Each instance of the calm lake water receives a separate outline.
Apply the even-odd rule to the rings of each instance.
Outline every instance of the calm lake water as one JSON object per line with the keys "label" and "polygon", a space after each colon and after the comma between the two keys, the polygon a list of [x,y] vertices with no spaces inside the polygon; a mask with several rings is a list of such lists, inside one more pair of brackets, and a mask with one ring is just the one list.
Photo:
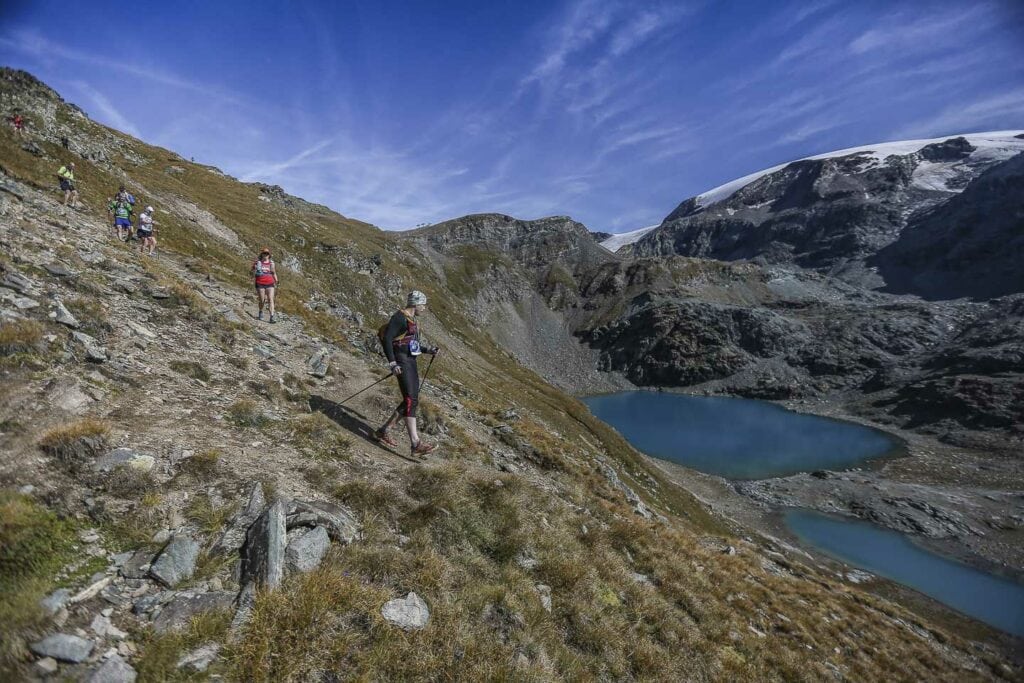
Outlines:
{"label": "calm lake water", "polygon": [[648,454],[705,472],[733,479],[757,479],[784,476],[803,471],[848,469],[875,458],[900,454],[901,443],[884,433],[867,427],[816,416],[796,413],[767,402],[734,398],[698,397],[662,392],[635,391],[583,398],[593,414],[614,427],[637,448]]}
{"label": "calm lake water", "polygon": [[1004,631],[1024,637],[1024,585],[971,568],[918,547],[903,535],[861,521],[839,519],[808,510],[792,510],[785,514],[786,525],[801,539],[839,560],[913,588],[963,613]]}

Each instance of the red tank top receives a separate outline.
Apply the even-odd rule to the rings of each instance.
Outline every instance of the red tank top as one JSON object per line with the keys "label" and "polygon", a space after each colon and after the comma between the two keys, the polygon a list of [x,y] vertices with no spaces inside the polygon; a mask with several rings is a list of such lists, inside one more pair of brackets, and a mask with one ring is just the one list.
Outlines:
{"label": "red tank top", "polygon": [[265,263],[258,259],[254,264],[255,280],[255,284],[260,285],[275,285],[274,270],[274,264],[272,260]]}

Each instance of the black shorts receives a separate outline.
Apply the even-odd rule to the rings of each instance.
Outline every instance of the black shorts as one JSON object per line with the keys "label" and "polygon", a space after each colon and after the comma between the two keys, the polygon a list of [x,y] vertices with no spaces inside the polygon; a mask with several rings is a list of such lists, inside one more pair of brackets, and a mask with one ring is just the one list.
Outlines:
{"label": "black shorts", "polygon": [[153,232],[143,230],[138,228],[137,233],[138,239],[146,239],[152,237]]}
{"label": "black shorts", "polygon": [[64,191],[72,191],[76,189],[73,182],[66,180],[68,179],[60,178],[60,189]]}
{"label": "black shorts", "polygon": [[269,289],[274,289],[276,286],[276,284],[256,284],[255,287],[257,291]]}

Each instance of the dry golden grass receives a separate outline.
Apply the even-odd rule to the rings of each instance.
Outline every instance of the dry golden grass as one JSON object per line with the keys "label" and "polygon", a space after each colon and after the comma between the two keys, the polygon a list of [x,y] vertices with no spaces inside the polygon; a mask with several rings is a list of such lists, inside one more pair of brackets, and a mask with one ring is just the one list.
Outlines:
{"label": "dry golden grass", "polygon": [[[291,580],[283,591],[259,596],[254,620],[229,655],[231,676],[240,680],[304,680],[329,670],[342,679],[419,680],[746,680],[814,681],[832,678],[836,669],[853,680],[974,680],[979,674],[950,663],[937,646],[950,638],[936,631],[929,642],[896,621],[914,621],[902,610],[794,567],[791,574],[767,571],[758,552],[745,545],[735,557],[721,554],[727,539],[701,541],[691,532],[642,520],[614,501],[576,511],[539,491],[522,477],[496,473],[467,461],[404,469],[394,481],[350,480],[334,488],[336,498],[358,512],[365,522],[364,541],[333,553],[317,573]],[[379,610],[384,601],[415,590],[431,607],[431,623],[424,631],[406,634],[382,621]],[[537,584],[550,586],[552,611],[543,608]],[[402,548],[396,544],[397,531],[411,538]],[[537,563],[532,570],[521,564],[525,558]]]}
{"label": "dry golden grass", "polygon": [[18,354],[26,354],[39,351],[43,338],[43,327],[36,321],[24,319],[7,322],[0,325],[0,355],[11,356]]}
{"label": "dry golden grass", "polygon": [[186,376],[206,382],[210,381],[212,376],[208,369],[201,363],[195,361],[175,360],[171,360],[167,365],[174,371]]}
{"label": "dry golden grass", "polygon": [[105,421],[92,418],[85,418],[76,422],[51,429],[40,438],[38,445],[46,453],[55,458],[71,471],[77,471],[85,464],[86,460],[102,454],[107,448],[111,425]]}
{"label": "dry golden grass", "polygon": [[337,460],[346,460],[349,456],[351,450],[352,442],[339,428],[332,420],[322,413],[316,412],[300,416],[291,421],[291,437],[297,445],[318,459]]}
{"label": "dry golden grass", "polygon": [[241,399],[234,402],[227,410],[227,416],[232,423],[239,427],[248,428],[258,428],[266,426],[269,420],[256,403],[256,402],[250,399]]}

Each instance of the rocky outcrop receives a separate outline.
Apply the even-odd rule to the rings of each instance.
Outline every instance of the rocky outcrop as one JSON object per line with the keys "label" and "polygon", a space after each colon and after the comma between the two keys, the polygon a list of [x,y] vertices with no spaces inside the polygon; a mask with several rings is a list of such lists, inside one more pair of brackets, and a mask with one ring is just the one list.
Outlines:
{"label": "rocky outcrop", "polygon": [[897,240],[880,251],[871,261],[885,281],[887,292],[917,294],[932,300],[967,297],[982,300],[1024,291],[1024,186],[1024,152],[1014,158],[987,171],[967,186],[964,191],[937,207],[912,218]]}

